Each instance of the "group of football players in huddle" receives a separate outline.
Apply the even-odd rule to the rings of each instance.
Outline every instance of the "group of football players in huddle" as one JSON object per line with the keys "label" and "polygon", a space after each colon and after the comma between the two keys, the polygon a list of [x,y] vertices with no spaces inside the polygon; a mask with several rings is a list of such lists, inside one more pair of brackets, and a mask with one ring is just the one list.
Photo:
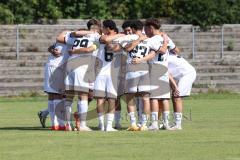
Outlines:
{"label": "group of football players in huddle", "polygon": [[[127,20],[122,25],[123,32],[119,33],[116,23],[112,20],[104,20],[102,23],[96,19],[92,19],[87,22],[87,29],[80,29],[76,31],[63,31],[57,36],[56,42],[47,49],[51,53],[45,66],[45,78],[44,89],[48,96],[48,108],[38,113],[42,126],[45,127],[45,121],[48,114],[50,115],[52,130],[61,130],[70,131],[74,130],[83,131],[93,131],[87,125],[88,106],[92,98],[96,99],[96,110],[98,118],[98,129],[101,131],[116,131],[122,128],[121,123],[121,98],[126,102],[128,115],[130,120],[128,131],[143,131],[150,130],[155,131],[160,129],[173,130],[182,130],[182,123],[183,97],[189,96],[191,91],[192,85],[196,77],[196,72],[193,66],[188,63],[180,54],[179,50],[167,34],[160,30],[161,26],[160,21],[154,18],[149,18],[143,22],[139,20]],[[170,99],[172,99],[174,123],[169,123],[170,107]],[[72,115],[72,106],[75,95],[78,99],[77,104],[77,112]],[[71,122],[73,116],[75,119],[75,127]]]}

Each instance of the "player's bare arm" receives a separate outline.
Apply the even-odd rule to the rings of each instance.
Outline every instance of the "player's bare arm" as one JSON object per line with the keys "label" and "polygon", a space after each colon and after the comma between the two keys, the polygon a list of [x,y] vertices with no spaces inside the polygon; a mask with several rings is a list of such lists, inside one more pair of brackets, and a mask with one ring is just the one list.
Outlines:
{"label": "player's bare arm", "polygon": [[173,48],[175,49],[170,50],[170,52],[176,55],[179,55],[180,53],[180,51],[178,47]]}
{"label": "player's bare arm", "polygon": [[[170,52],[176,55],[180,53],[180,51],[178,47],[174,47],[176,48],[170,50]],[[160,35],[164,38],[169,40],[169,35],[168,37],[167,33],[163,32],[160,32]],[[165,49],[165,48],[164,47],[164,49]],[[164,50],[163,49],[163,51],[164,51]]]}
{"label": "player's bare arm", "polygon": [[95,44],[89,47],[84,48],[72,49],[68,51],[70,54],[78,54],[87,53],[91,53],[97,49],[96,45]]}
{"label": "player's bare arm", "polygon": [[65,44],[65,37],[67,33],[68,32],[70,31],[65,31],[61,32],[58,36],[57,35],[56,42],[63,43]]}
{"label": "player's bare arm", "polygon": [[125,34],[117,34],[113,35],[103,35],[100,37],[100,41],[101,43],[105,43],[105,44],[109,43],[114,40],[121,37],[126,36]]}
{"label": "player's bare arm", "polygon": [[174,97],[178,97],[180,93],[178,89],[177,83],[175,81],[171,74],[169,72],[169,76],[170,86],[173,91],[173,95]]}
{"label": "player's bare arm", "polygon": [[156,53],[156,52],[152,50],[153,51],[149,51],[151,52],[147,55],[141,58],[136,57],[138,58],[133,58],[132,62],[130,63],[135,64],[137,64],[142,63],[142,62],[151,60],[155,57]]}
{"label": "player's bare arm", "polygon": [[71,35],[75,37],[84,36],[90,34],[94,34],[98,32],[86,30],[81,30],[79,31],[75,31],[71,32]]}
{"label": "player's bare arm", "polygon": [[140,43],[144,40],[148,38],[144,35],[139,35],[139,38],[138,39],[133,41],[125,46],[124,49],[126,52],[130,52],[132,50]]}
{"label": "player's bare arm", "polygon": [[165,35],[162,31],[161,34],[163,38],[164,39],[163,44],[159,49],[158,52],[161,54],[165,54],[168,49],[168,45],[169,39],[166,33]]}
{"label": "player's bare arm", "polygon": [[121,48],[120,44],[113,43],[115,44],[108,44],[107,46],[107,50],[112,52],[115,53],[122,51],[122,46]]}

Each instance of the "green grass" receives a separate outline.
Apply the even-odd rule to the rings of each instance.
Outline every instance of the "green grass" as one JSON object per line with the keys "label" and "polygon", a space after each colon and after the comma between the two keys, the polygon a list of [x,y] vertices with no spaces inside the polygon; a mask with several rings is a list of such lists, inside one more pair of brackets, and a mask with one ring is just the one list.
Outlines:
{"label": "green grass", "polygon": [[[195,95],[185,100],[185,105],[184,114],[188,117],[190,108],[192,112],[192,121],[184,120],[183,131],[177,131],[140,132],[131,132],[123,131],[111,133],[96,131],[90,133],[68,132],[54,132],[47,129],[42,129],[39,124],[38,118],[36,114],[39,110],[45,108],[46,104],[46,97],[30,97],[0,98],[0,160],[25,160],[29,159],[33,160],[76,159],[83,159],[87,160],[98,159],[108,160],[119,159],[134,159],[143,160],[147,159],[156,160],[162,159],[163,160],[219,160],[240,160],[240,95],[227,93],[221,94],[216,94],[205,94]],[[93,119],[87,123],[91,126],[96,127],[97,120]],[[122,126],[127,127],[128,123],[124,118]],[[96,104],[93,102],[91,108]],[[125,115],[125,108],[122,114]]]}

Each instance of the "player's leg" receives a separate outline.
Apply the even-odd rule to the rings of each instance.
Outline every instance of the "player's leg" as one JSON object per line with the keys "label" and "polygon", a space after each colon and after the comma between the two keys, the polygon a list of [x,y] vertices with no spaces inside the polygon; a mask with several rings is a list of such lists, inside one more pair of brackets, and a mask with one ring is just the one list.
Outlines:
{"label": "player's leg", "polygon": [[119,95],[116,101],[116,105],[115,116],[114,115],[115,121],[115,128],[117,129],[121,129],[121,123],[120,125],[121,115],[121,99]]}
{"label": "player's leg", "polygon": [[180,97],[173,97],[172,100],[173,104],[174,116],[175,121],[175,125],[170,128],[174,129],[182,129],[182,113],[183,105],[182,98]]}
{"label": "player's leg", "polygon": [[77,106],[78,106],[78,113],[80,118],[80,122],[79,131],[92,131],[86,124],[87,115],[88,107],[88,93],[80,92],[79,93],[79,98]]}
{"label": "player's leg", "polygon": [[158,120],[159,116],[158,118],[159,110],[159,106],[158,99],[152,99],[150,100],[151,108],[151,126],[149,126],[149,130],[158,130]]}
{"label": "player's leg", "polygon": [[64,116],[61,114],[64,114],[65,113],[64,108],[64,102],[63,95],[61,94],[53,94],[53,98],[54,114],[54,121],[55,121],[54,123],[58,125],[58,130],[65,130]]}
{"label": "player's leg", "polygon": [[103,131],[105,130],[104,125],[104,120],[105,106],[105,98],[98,97],[96,98],[97,100],[97,105],[98,119],[99,124],[98,126],[99,130]]}
{"label": "player's leg", "polygon": [[96,98],[97,102],[97,106],[98,120],[99,124],[98,125],[99,130],[103,131],[105,130],[104,126],[105,127],[104,121],[105,107],[105,100],[106,94],[105,90],[106,86],[106,77],[104,76],[97,76],[94,84],[94,97]]}
{"label": "player's leg", "polygon": [[149,93],[141,93],[143,102],[143,107],[142,120],[142,124],[140,130],[143,131],[148,130],[147,125],[148,119],[150,112],[150,102]]}
{"label": "player's leg", "polygon": [[143,107],[143,101],[141,96],[137,96],[136,99],[136,106],[138,114],[138,122],[137,126],[139,126],[140,127],[142,123],[142,119]]}
{"label": "player's leg", "polygon": [[93,90],[91,89],[89,89],[88,98],[88,104],[94,99],[93,92]]}
{"label": "player's leg", "polygon": [[163,99],[159,100],[160,107],[162,105],[163,110],[162,114],[163,124],[164,129],[169,129],[170,128],[169,123],[169,118],[170,110],[169,103],[169,99]]}
{"label": "player's leg", "polygon": [[108,98],[108,112],[106,116],[106,126],[105,131],[118,131],[112,127],[112,122],[113,124],[115,110],[116,104],[116,99],[112,98]]}
{"label": "player's leg", "polygon": [[174,113],[175,125],[171,127],[174,130],[181,130],[182,128],[182,123],[183,101],[183,97],[187,97],[190,96],[190,92],[191,92],[192,85],[196,77],[196,72],[193,72],[186,75],[179,79],[178,84],[178,89],[180,93],[181,94],[177,97],[174,97],[172,98],[173,104]]}
{"label": "player's leg", "polygon": [[48,108],[45,109],[38,112],[38,114],[39,120],[43,128],[47,127],[46,126],[46,120],[49,113]]}
{"label": "player's leg", "polygon": [[71,122],[72,105],[73,101],[74,95],[75,94],[74,91],[70,90],[67,90],[66,93],[66,98],[64,103],[65,113],[65,123],[66,131],[72,131]]}
{"label": "player's leg", "polygon": [[160,120],[159,127],[159,129],[163,129],[163,123],[162,119],[163,107],[162,103],[158,103],[160,104],[157,106],[159,106],[158,115],[158,120]]}
{"label": "player's leg", "polygon": [[56,113],[56,108],[59,102],[60,104],[62,96],[62,95],[54,93],[48,93],[49,97],[49,101],[50,101],[48,110],[49,110],[50,117],[51,121],[51,127],[52,125],[51,129],[54,130],[59,130],[59,124],[58,119]]}
{"label": "player's leg", "polygon": [[136,124],[135,109],[136,105],[135,100],[135,94],[131,93],[127,94],[126,93],[126,97],[127,107],[128,113],[130,120],[130,127],[126,130],[131,131],[135,131],[139,130],[139,129]]}

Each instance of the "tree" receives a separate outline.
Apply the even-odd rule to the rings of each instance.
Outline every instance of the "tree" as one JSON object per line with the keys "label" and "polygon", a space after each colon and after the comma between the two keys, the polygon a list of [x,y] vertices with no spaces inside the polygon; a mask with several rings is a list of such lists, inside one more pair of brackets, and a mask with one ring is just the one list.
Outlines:
{"label": "tree", "polygon": [[12,12],[5,6],[1,4],[0,5],[0,21],[1,19],[0,23],[3,24],[13,24],[14,20],[14,16]]}

